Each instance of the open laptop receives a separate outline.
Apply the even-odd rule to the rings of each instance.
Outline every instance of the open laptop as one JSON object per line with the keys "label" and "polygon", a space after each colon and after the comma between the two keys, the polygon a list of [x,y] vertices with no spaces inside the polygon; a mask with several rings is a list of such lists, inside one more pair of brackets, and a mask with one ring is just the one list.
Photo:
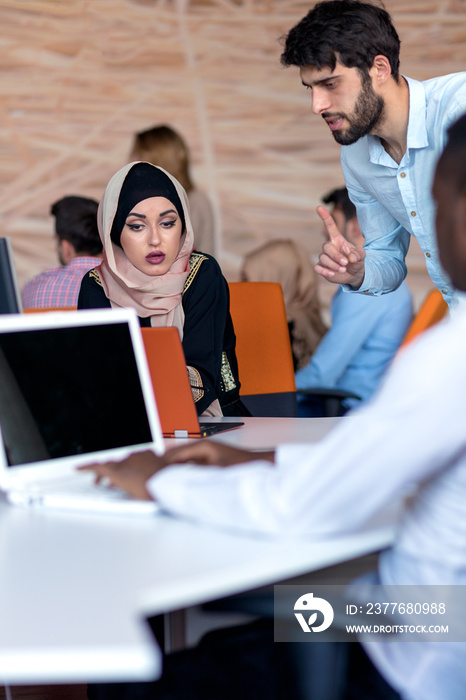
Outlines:
{"label": "open laptop", "polygon": [[156,503],[133,500],[118,490],[96,485],[92,472],[77,472],[76,467],[83,464],[121,459],[131,453],[149,449],[161,454],[165,449],[137,315],[132,309],[0,315],[0,487],[12,503],[25,506],[45,506],[75,510],[144,514],[153,513],[157,508]]}
{"label": "open laptop", "polygon": [[193,398],[186,367],[186,362],[178,330],[174,327],[166,328],[142,328],[142,333],[162,430],[164,437],[196,438],[205,437],[223,431],[243,426],[244,422],[227,422],[215,421],[203,422],[199,420]]}

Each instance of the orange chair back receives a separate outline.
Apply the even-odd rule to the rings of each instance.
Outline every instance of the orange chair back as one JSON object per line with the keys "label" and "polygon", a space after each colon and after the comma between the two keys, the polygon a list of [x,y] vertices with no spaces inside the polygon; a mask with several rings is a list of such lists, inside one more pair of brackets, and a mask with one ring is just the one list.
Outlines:
{"label": "orange chair back", "polygon": [[24,309],[24,313],[39,313],[43,312],[64,311],[74,311],[78,310],[76,306],[72,307],[56,307],[38,308],[34,308]]}
{"label": "orange chair back", "polygon": [[233,282],[229,284],[230,296],[230,310],[236,337],[236,352],[241,390],[239,395],[265,394],[296,391],[292,353],[282,289],[280,283],[264,282]]}
{"label": "orange chair back", "polygon": [[428,293],[411,324],[400,347],[404,347],[418,335],[441,320],[446,314],[448,310],[448,306],[439,290],[435,288]]}

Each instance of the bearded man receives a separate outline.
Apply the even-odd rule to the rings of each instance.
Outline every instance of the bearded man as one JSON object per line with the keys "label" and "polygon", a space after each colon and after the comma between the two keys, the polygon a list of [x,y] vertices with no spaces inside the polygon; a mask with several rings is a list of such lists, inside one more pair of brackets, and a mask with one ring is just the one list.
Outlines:
{"label": "bearded man", "polygon": [[318,3],[285,37],[281,61],[284,66],[298,65],[302,84],[311,91],[312,110],[326,121],[335,140],[342,145],[341,162],[349,195],[356,207],[358,220],[365,239],[364,251],[358,250],[341,235],[329,213],[321,206],[316,209],[327,228],[330,240],[323,246],[315,271],[330,281],[344,286],[345,291],[376,295],[387,293],[399,287],[407,273],[405,261],[411,236],[416,237],[424,254],[429,275],[451,308],[457,302],[458,294],[439,260],[435,231],[435,208],[431,193],[435,165],[446,143],[448,127],[466,110],[466,72],[458,73],[420,82],[399,74],[400,41],[389,14],[382,7],[355,0],[329,0]]}

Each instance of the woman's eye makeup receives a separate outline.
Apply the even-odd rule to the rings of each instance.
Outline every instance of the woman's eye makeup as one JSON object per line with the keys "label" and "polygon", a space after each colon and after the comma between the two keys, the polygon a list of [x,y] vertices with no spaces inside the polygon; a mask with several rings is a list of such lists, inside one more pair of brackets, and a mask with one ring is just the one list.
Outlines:
{"label": "woman's eye makeup", "polygon": [[165,228],[171,228],[176,224],[177,220],[176,218],[174,219],[166,220],[161,222],[161,226]]}
{"label": "woman's eye makeup", "polygon": [[[146,222],[141,222],[132,220],[126,221],[126,226],[133,231],[139,231],[146,227]],[[159,222],[159,226],[169,229],[175,226],[179,218],[175,217],[175,218],[166,219]]]}

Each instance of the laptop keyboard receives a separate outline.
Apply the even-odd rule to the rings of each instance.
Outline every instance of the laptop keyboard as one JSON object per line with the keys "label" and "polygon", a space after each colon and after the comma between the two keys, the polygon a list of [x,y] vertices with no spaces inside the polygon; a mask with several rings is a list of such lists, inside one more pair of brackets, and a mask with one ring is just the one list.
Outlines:
{"label": "laptop keyboard", "polygon": [[143,516],[153,514],[159,510],[159,506],[153,501],[144,501],[130,498],[124,491],[101,484],[96,484],[91,480],[78,478],[65,481],[48,481],[33,489],[9,492],[6,497],[12,504],[24,507],[40,507],[72,512],[76,511],[92,513],[132,515]]}
{"label": "laptop keyboard", "polygon": [[128,497],[126,493],[120,489],[110,487],[104,483],[95,484],[94,475],[90,473],[77,476],[65,479],[49,480],[41,482],[33,486],[27,488],[28,493],[37,494],[53,493],[54,494],[89,496],[91,498],[101,497],[119,499]]}

